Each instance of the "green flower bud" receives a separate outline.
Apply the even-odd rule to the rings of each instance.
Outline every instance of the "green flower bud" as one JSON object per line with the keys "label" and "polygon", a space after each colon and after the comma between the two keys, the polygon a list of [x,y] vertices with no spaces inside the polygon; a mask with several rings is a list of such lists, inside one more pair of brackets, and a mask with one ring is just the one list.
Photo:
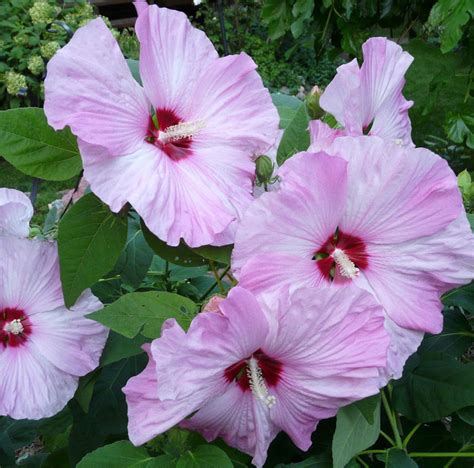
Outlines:
{"label": "green flower bud", "polygon": [[49,59],[53,57],[56,52],[60,49],[60,45],[57,41],[52,41],[45,44],[44,44],[40,47],[40,51],[43,58]]}
{"label": "green flower bud", "polygon": [[256,174],[257,180],[259,184],[266,184],[271,183],[274,168],[274,164],[270,158],[266,155],[262,155],[257,158],[256,163]]}
{"label": "green flower bud", "polygon": [[13,96],[16,96],[21,94],[25,94],[27,90],[27,85],[26,76],[22,75],[11,70],[6,72],[4,76],[4,80],[6,87],[7,93]]}
{"label": "green flower bud", "polygon": [[46,1],[36,1],[33,5],[28,11],[33,23],[33,24],[44,23],[51,23],[55,16],[55,8]]}
{"label": "green flower bud", "polygon": [[28,36],[27,36],[23,34],[18,34],[14,36],[13,40],[15,44],[22,46],[24,46],[28,44]]}
{"label": "green flower bud", "polygon": [[44,70],[44,62],[41,56],[36,55],[29,58],[28,63],[28,68],[34,76],[35,75],[40,75]]}
{"label": "green flower bud", "polygon": [[319,100],[322,93],[321,89],[317,86],[314,86],[306,98],[306,105],[311,119],[319,119],[323,116],[324,112],[319,105]]}

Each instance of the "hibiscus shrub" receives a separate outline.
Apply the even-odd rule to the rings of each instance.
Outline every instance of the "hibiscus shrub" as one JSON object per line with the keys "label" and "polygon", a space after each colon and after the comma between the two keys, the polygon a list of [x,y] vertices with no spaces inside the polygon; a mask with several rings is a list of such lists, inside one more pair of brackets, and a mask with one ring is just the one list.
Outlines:
{"label": "hibiscus shrub", "polygon": [[205,33],[193,27],[184,14],[137,1],[137,35],[140,42],[140,61],[126,61],[109,29],[100,18],[87,22],[47,64],[44,108],[21,108],[0,112],[0,153],[23,174],[57,182],[77,177],[76,188],[52,206],[43,226],[29,226],[34,210],[26,195],[12,189],[0,189],[0,466],[156,467],[411,467],[472,466],[474,454],[474,364],[472,360],[474,297],[474,248],[471,175],[465,170],[458,179],[444,158],[413,143],[408,112],[413,103],[403,97],[404,76],[414,58],[388,38],[374,37],[362,44],[362,60],[342,65],[324,92],[315,87],[306,102],[281,94],[270,95],[246,53],[220,58]]}

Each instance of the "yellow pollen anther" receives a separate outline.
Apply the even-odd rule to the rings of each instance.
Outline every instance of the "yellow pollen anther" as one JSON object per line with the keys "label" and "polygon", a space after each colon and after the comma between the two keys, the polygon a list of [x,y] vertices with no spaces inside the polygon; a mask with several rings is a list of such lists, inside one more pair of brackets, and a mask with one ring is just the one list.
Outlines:
{"label": "yellow pollen anther", "polygon": [[340,274],[344,277],[349,278],[353,278],[358,276],[359,270],[343,250],[336,248],[332,254],[332,256],[337,265],[339,269]]}
{"label": "yellow pollen anther", "polygon": [[158,138],[162,143],[166,144],[171,142],[193,137],[202,130],[205,126],[204,121],[200,120],[193,122],[184,122],[174,125],[167,127],[163,133],[160,130]]}
{"label": "yellow pollen anther", "polygon": [[4,325],[4,331],[8,333],[12,333],[13,335],[17,335],[21,334],[24,330],[24,328],[22,324],[20,319],[16,319]]}
{"label": "yellow pollen anther", "polygon": [[252,357],[247,361],[247,375],[250,383],[250,387],[255,398],[265,404],[268,408],[272,408],[276,403],[276,397],[269,394],[268,390],[263,377],[261,369],[259,368],[257,360]]}

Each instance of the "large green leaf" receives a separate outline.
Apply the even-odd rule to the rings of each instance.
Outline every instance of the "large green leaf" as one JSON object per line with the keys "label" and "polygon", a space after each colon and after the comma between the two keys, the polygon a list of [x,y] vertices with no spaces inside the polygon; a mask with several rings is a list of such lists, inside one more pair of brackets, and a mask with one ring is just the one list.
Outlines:
{"label": "large green leaf", "polygon": [[192,450],[189,450],[181,456],[176,465],[176,468],[207,468],[211,467],[226,468],[233,468],[233,464],[225,452],[221,449],[212,445],[201,445]]}
{"label": "large green leaf", "polygon": [[111,331],[108,337],[107,342],[103,351],[100,362],[100,366],[105,366],[118,361],[122,359],[137,355],[143,352],[142,345],[147,341],[142,335],[138,335],[131,339],[124,336],[118,333]]}
{"label": "large green leaf", "polygon": [[132,467],[137,468],[158,468],[174,467],[172,457],[166,455],[158,457],[151,457],[145,448],[133,446],[129,441],[119,441],[100,448],[88,454],[77,464],[77,468],[128,468]]}
{"label": "large green leaf", "polygon": [[446,53],[453,49],[459,42],[463,34],[463,28],[470,20],[474,15],[474,2],[471,0],[439,0],[430,11],[429,22],[432,26],[439,27],[441,32],[441,52]]}
{"label": "large green leaf", "polygon": [[386,455],[385,466],[387,468],[417,468],[418,466],[416,462],[408,456],[408,454],[403,450],[397,448],[393,448],[388,450]]}
{"label": "large green leaf", "polygon": [[233,248],[233,244],[231,245],[226,245],[221,247],[209,246],[205,246],[197,248],[191,249],[196,253],[201,256],[209,260],[215,261],[229,266],[231,260],[231,256]]}
{"label": "large green leaf", "polygon": [[115,331],[129,338],[133,338],[139,333],[148,338],[156,338],[160,336],[162,324],[167,318],[175,318],[182,327],[187,328],[195,314],[196,306],[190,299],[172,293],[164,292],[148,291],[150,292],[137,292],[124,295],[120,299],[103,309],[87,316],[105,325]]}
{"label": "large green leaf", "polygon": [[297,97],[279,93],[272,94],[272,99],[273,103],[277,109],[279,114],[280,120],[280,125],[279,125],[281,129],[286,129],[295,116],[302,103]]}
{"label": "large green leaf", "polygon": [[42,179],[59,181],[69,179],[80,172],[82,165],[75,137],[68,129],[56,133],[48,124],[42,108],[20,108],[0,112],[0,153],[3,157],[20,171],[30,176],[37,177]]}
{"label": "large green leaf", "polygon": [[394,383],[392,396],[395,409],[407,417],[418,422],[428,422],[437,420],[467,406],[474,405],[474,363],[462,364],[458,361],[441,353],[427,353],[420,355],[415,355],[407,363],[403,377]]}
{"label": "large green leaf", "polygon": [[114,266],[126,242],[127,234],[127,222],[126,217],[114,214],[94,195],[90,193],[81,198],[65,215],[59,225],[58,240],[62,286],[66,305],[69,307],[73,305],[81,293],[96,282]]}
{"label": "large green leaf", "polygon": [[308,128],[310,118],[305,104],[301,103],[299,108],[284,132],[283,136],[277,151],[277,164],[280,166],[289,158],[299,151],[307,150],[310,143],[310,138]]}
{"label": "large green leaf", "polygon": [[377,404],[373,408],[372,424],[368,423],[368,418],[362,413],[356,404],[352,404],[342,408],[338,411],[336,425],[336,429],[332,444],[332,451],[334,468],[343,468],[354,456],[368,447],[375,443],[379,436],[380,430],[380,399]]}
{"label": "large green leaf", "polygon": [[474,314],[474,282],[469,283],[471,284],[456,289],[451,291],[444,295],[443,299],[443,303],[448,306],[458,306]]}
{"label": "large green leaf", "polygon": [[364,416],[369,424],[374,424],[377,413],[380,407],[380,393],[369,397],[362,400],[356,401],[354,404],[357,408]]}

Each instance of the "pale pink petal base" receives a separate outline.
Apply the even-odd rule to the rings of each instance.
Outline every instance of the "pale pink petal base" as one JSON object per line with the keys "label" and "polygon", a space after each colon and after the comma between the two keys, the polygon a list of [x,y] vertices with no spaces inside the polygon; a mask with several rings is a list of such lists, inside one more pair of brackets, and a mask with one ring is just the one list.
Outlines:
{"label": "pale pink petal base", "polygon": [[11,235],[19,237],[28,237],[29,233],[29,224],[33,214],[33,207],[28,197],[23,193],[14,189],[0,188],[0,236]]}

